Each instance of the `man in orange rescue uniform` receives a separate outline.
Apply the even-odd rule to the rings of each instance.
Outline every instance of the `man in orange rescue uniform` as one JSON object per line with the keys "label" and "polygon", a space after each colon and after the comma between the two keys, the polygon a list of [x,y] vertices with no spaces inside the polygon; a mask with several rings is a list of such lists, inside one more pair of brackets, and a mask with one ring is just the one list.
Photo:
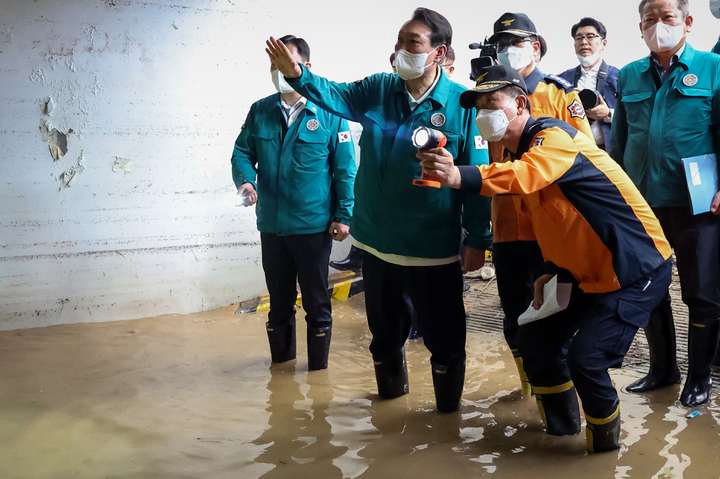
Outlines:
{"label": "man in orange rescue uniform", "polygon": [[[493,257],[496,270],[498,290],[504,314],[504,335],[513,355],[520,374],[523,395],[530,396],[530,385],[527,381],[517,343],[518,318],[531,302],[533,295],[533,283],[542,273],[542,259],[529,218],[517,214],[519,196],[496,196],[492,200]],[[550,117],[563,120],[592,139],[592,131],[579,97],[570,83],[559,77],[542,73],[537,66],[537,62],[544,55],[546,50],[533,22],[523,13],[504,13],[494,24],[494,33],[488,40],[496,45],[499,63],[516,71],[524,80],[527,87],[531,110],[535,117]],[[490,155],[493,162],[505,161],[502,145],[490,143]]]}
{"label": "man in orange rescue uniform", "polygon": [[[580,397],[587,421],[587,446],[590,453],[619,449],[620,420],[618,396],[607,369],[620,366],[638,328],[646,325],[651,312],[666,294],[671,280],[671,250],[656,217],[633,183],[616,163],[588,137],[565,122],[550,118],[536,119],[530,116],[526,84],[514,70],[497,65],[482,70],[475,88],[464,93],[459,100],[463,108],[477,108],[476,124],[484,139],[498,142],[510,152],[512,161],[481,166],[455,166],[452,156],[446,149],[438,148],[417,154],[426,173],[439,177],[442,183],[470,194],[479,192],[483,197],[509,194],[520,195],[522,212],[528,215],[545,259],[544,273],[535,283],[534,306],[537,310],[543,302],[543,287],[557,274],[559,281],[573,284],[569,305],[564,312],[519,327],[519,346],[548,434],[569,435],[580,433],[580,420],[576,392]],[[563,347],[568,347],[566,361]]]}

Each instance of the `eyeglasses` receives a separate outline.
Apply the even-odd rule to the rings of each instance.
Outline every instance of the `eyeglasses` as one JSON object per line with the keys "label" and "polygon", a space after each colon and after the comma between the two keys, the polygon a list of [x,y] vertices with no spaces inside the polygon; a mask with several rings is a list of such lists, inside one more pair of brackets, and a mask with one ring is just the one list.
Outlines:
{"label": "eyeglasses", "polygon": [[590,34],[582,35],[576,35],[574,38],[575,43],[581,43],[584,41],[588,41],[586,42],[591,43],[595,40],[602,37],[600,35],[589,33]]}
{"label": "eyeglasses", "polygon": [[499,41],[495,43],[497,51],[501,52],[511,46],[515,47],[519,47],[523,42],[528,42],[531,40],[528,38],[515,38],[509,41]]}

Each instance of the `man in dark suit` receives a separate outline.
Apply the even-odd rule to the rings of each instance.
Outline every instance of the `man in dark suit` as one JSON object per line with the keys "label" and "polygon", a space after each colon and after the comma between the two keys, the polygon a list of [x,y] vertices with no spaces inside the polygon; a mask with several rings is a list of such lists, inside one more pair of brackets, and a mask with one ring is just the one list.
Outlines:
{"label": "man in dark suit", "polygon": [[618,68],[608,65],[601,57],[607,43],[605,26],[600,22],[592,18],[586,17],[572,27],[571,32],[574,42],[575,49],[580,65],[564,72],[558,76],[571,83],[579,90],[589,89],[599,92],[597,106],[584,105],[597,145],[604,149],[609,150],[611,126],[615,105],[615,96],[617,89]]}

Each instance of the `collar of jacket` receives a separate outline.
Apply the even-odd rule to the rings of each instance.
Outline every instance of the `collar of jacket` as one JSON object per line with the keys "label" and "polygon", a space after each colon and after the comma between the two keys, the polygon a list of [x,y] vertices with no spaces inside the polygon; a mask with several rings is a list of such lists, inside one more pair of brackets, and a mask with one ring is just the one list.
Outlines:
{"label": "collar of jacket", "polygon": [[[318,106],[310,100],[306,98],[306,102],[304,110],[306,110],[307,114],[311,114],[317,117],[317,109],[321,107]],[[282,98],[280,93],[276,93],[275,96],[274,108],[279,110],[281,107]]]}
{"label": "collar of jacket", "polygon": [[512,155],[513,160],[518,159],[529,150],[531,143],[535,136],[542,127],[542,126],[534,117],[530,116],[525,126],[518,145],[518,151]]}
{"label": "collar of jacket", "polygon": [[[694,58],[695,50],[686,41],[684,50],[681,56],[677,61],[678,64],[682,64],[686,70],[690,68]],[[648,56],[640,60],[640,71],[648,71],[652,67],[654,67],[654,65],[650,58],[650,54]]]}
{"label": "collar of jacket", "polygon": [[[598,73],[597,78],[599,83],[601,78],[605,78],[609,71],[609,67],[603,58],[598,69]],[[578,65],[575,70],[574,83],[573,85],[576,87],[584,71],[582,65]],[[602,88],[596,88],[599,92]]]}
{"label": "collar of jacket", "polygon": [[[434,109],[443,108],[447,103],[450,90],[450,81],[447,77],[442,68],[437,67],[441,76],[433,91],[429,94],[425,101],[432,100]],[[407,104],[407,92],[405,87],[406,81],[401,79],[395,74],[398,80],[395,84],[394,87],[396,91],[395,94],[404,94],[403,99]]]}
{"label": "collar of jacket", "polygon": [[536,67],[524,80],[528,90],[528,92],[531,96],[533,94],[537,86],[544,78],[544,74]]}

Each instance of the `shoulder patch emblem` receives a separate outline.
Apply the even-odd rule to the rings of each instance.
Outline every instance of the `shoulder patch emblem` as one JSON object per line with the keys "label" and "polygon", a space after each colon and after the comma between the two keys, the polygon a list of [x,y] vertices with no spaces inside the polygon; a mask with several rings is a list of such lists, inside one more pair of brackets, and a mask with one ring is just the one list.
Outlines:
{"label": "shoulder patch emblem", "polygon": [[315,119],[311,119],[307,122],[306,126],[309,131],[313,131],[317,130],[319,126],[319,122]]}
{"label": "shoulder patch emblem", "polygon": [[352,138],[351,139],[351,135],[349,131],[338,132],[338,139],[339,143],[341,143],[350,142]]}
{"label": "shoulder patch emblem", "polygon": [[474,137],[475,145],[475,149],[488,149],[488,143],[479,135],[478,135]]}
{"label": "shoulder patch emblem", "polygon": [[682,81],[685,86],[691,87],[697,84],[698,80],[698,77],[694,74],[687,74],[683,79]]}
{"label": "shoulder patch emblem", "polygon": [[576,118],[584,119],[586,116],[585,111],[580,101],[576,99],[572,104],[567,107],[570,113],[571,117]]}
{"label": "shoulder patch emblem", "polygon": [[545,138],[535,138],[532,143],[531,147],[537,147],[541,146]]}
{"label": "shoulder patch emblem", "polygon": [[431,116],[431,123],[433,126],[440,127],[444,125],[446,121],[446,116],[442,113],[436,113]]}

